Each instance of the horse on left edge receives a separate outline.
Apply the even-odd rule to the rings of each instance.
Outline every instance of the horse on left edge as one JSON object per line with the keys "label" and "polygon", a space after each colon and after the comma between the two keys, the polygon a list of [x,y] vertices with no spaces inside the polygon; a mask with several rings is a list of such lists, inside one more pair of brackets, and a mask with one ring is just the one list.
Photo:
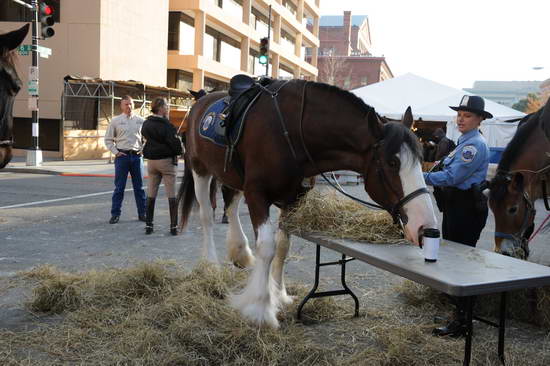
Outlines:
{"label": "horse on left edge", "polygon": [[13,117],[12,113],[15,97],[20,89],[22,84],[17,74],[15,66],[15,50],[23,41],[29,30],[29,24],[26,25],[17,30],[0,35],[0,169],[4,168],[11,160],[12,156],[13,136]]}

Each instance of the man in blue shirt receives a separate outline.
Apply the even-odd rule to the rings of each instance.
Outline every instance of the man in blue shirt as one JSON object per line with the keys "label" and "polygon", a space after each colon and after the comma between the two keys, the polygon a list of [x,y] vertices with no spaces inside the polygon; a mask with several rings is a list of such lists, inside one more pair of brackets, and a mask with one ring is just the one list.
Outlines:
{"label": "man in blue shirt", "polygon": [[[457,119],[457,127],[462,134],[458,141],[458,145],[440,164],[436,165],[440,170],[424,173],[425,184],[434,186],[434,193],[439,189],[438,206],[443,213],[442,238],[475,247],[481,232],[485,225],[488,214],[487,201],[480,191],[479,186],[486,178],[489,161],[489,150],[486,142],[479,130],[480,124],[484,119],[494,117],[484,110],[485,105],[483,98],[476,96],[464,95],[458,107],[449,107],[458,112]],[[461,302],[457,300],[457,311],[455,319],[445,327],[434,329],[434,335],[452,335],[459,336],[465,334],[465,312]]]}

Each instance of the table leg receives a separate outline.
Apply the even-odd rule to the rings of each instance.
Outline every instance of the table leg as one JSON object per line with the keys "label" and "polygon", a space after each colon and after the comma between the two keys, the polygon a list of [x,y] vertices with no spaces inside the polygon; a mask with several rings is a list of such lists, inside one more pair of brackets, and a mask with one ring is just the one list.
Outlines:
{"label": "table leg", "polygon": [[316,253],[315,274],[314,283],[313,287],[308,294],[307,294],[298,307],[297,312],[297,319],[301,320],[301,313],[304,306],[309,299],[312,298],[316,291],[318,287],[319,283],[319,279],[320,259],[320,245],[316,245]]}
{"label": "table leg", "polygon": [[472,323],[473,317],[473,304],[474,296],[470,296],[465,298],[466,306],[466,332],[465,351],[463,363],[464,366],[469,366],[471,357],[471,351],[473,331],[473,327]]}
{"label": "table leg", "polygon": [[499,332],[498,355],[500,360],[503,365],[505,364],[504,353],[505,328],[506,310],[506,298],[507,292],[501,293],[500,308]]}
{"label": "table leg", "polygon": [[341,282],[343,287],[345,291],[351,295],[355,303],[355,312],[354,316],[359,318],[359,302],[357,297],[348,287],[346,283],[345,274],[346,276],[346,261],[347,263],[346,255],[342,254],[341,269]]}

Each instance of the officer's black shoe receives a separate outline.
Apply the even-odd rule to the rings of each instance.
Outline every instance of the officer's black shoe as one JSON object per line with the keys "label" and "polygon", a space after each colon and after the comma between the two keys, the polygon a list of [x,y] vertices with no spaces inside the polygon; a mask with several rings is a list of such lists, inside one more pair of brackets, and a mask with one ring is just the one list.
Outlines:
{"label": "officer's black shoe", "polygon": [[153,228],[153,224],[146,224],[145,230],[145,234],[148,235],[152,234],[154,230]]}
{"label": "officer's black shoe", "polygon": [[119,222],[119,218],[121,217],[118,216],[112,216],[110,220],[109,219],[109,224],[115,224]]}
{"label": "officer's black shoe", "polygon": [[454,319],[444,327],[434,328],[432,334],[436,336],[445,336],[458,337],[465,336],[467,330],[465,322],[457,319]]}
{"label": "officer's black shoe", "polygon": [[226,224],[228,224],[228,218],[226,214],[224,213],[222,217],[221,223]]}
{"label": "officer's black shoe", "polygon": [[139,221],[146,222],[146,216],[144,215],[139,215],[138,218]]}

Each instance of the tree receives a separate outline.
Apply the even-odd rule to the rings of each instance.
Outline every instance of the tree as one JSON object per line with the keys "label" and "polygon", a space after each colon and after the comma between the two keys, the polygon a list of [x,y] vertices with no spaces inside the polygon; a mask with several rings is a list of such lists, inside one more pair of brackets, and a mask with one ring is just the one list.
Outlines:
{"label": "tree", "polygon": [[536,94],[530,92],[526,98],[520,100],[512,106],[512,108],[525,113],[532,113],[537,111],[542,106],[542,102],[540,97]]}
{"label": "tree", "polygon": [[321,61],[321,66],[319,69],[319,73],[318,80],[325,83],[338,86],[342,88],[346,78],[350,77],[351,71],[346,64],[346,57],[331,55],[320,57],[318,61]]}

